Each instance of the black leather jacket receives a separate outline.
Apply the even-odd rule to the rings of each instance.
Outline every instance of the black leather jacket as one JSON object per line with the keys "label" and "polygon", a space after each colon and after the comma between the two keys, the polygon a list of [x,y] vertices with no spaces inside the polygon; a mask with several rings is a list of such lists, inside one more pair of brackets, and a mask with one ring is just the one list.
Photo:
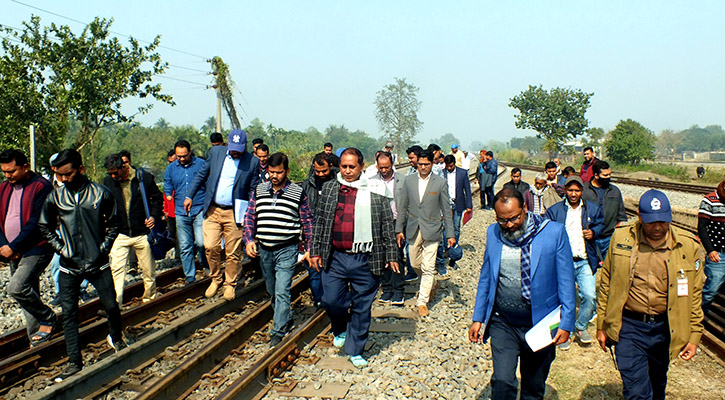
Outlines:
{"label": "black leather jacket", "polygon": [[[110,251],[119,231],[119,219],[115,200],[109,189],[102,185],[92,182],[82,175],[83,182],[76,193],[64,186],[58,187],[49,194],[44,205],[39,224],[40,231],[55,251],[60,254],[60,270],[73,275],[100,270],[108,267]],[[59,221],[60,237],[55,231]]]}

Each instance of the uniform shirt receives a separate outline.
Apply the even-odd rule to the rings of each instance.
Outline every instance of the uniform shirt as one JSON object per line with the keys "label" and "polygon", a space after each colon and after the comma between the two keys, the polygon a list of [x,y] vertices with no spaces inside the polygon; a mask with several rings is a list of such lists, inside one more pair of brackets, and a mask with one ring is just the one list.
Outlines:
{"label": "uniform shirt", "polygon": [[338,198],[338,202],[336,208],[333,227],[333,240],[332,244],[334,248],[341,250],[351,250],[354,238],[354,223],[355,201],[357,192],[357,188],[352,188],[341,184]]}
{"label": "uniform shirt", "polygon": [[633,271],[633,276],[628,298],[625,304],[625,308],[634,312],[653,315],[662,314],[667,311],[668,283],[668,273],[666,263],[674,246],[673,238],[669,232],[665,243],[656,248],[652,247],[641,230],[639,234],[640,239]]}
{"label": "uniform shirt", "polygon": [[587,259],[586,248],[583,235],[582,222],[582,201],[580,200],[579,204],[575,209],[570,205],[568,200],[565,202],[567,209],[565,225],[569,238],[573,256],[578,258]]}
{"label": "uniform shirt", "polygon": [[232,156],[227,152],[222,168],[216,190],[214,202],[218,205],[223,206],[232,206],[232,195],[236,174],[240,160],[232,158]]}

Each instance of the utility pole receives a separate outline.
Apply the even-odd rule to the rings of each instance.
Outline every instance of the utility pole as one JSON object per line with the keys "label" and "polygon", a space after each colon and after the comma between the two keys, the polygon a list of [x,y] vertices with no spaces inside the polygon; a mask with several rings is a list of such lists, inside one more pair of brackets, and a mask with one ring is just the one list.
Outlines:
{"label": "utility pole", "polygon": [[216,123],[216,132],[217,132],[221,133],[222,131],[221,123],[222,113],[222,101],[220,91],[218,85],[214,85],[216,86],[217,102]]}
{"label": "utility pole", "polygon": [[35,126],[32,124],[29,125],[30,145],[30,166],[32,171],[36,171],[36,167],[35,146]]}

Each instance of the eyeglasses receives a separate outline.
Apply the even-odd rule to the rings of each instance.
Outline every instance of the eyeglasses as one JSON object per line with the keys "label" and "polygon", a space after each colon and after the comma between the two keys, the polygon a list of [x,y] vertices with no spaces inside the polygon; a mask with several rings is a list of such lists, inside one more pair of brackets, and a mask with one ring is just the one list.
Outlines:
{"label": "eyeglasses", "polygon": [[509,218],[498,218],[496,219],[498,223],[502,225],[506,225],[510,223],[513,223],[519,220],[521,217],[523,213],[523,209],[521,213],[515,217]]}

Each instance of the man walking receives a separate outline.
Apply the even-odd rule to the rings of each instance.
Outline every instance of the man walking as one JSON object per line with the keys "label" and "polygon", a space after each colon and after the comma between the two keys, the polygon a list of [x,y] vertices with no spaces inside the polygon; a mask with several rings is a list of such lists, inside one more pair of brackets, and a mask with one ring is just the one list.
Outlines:
{"label": "man walking", "polygon": [[546,179],[546,175],[540,172],[536,174],[533,187],[529,187],[529,190],[523,194],[525,204],[528,210],[537,215],[544,215],[549,208],[555,204],[561,202],[561,198],[553,187],[547,184]]}
{"label": "man walking", "polygon": [[40,298],[39,278],[53,257],[53,250],[41,235],[38,227],[38,223],[44,202],[53,187],[49,181],[31,171],[26,155],[14,148],[0,153],[0,166],[6,180],[0,184],[0,255],[3,260],[9,263],[11,276],[7,286],[7,292],[19,304],[23,311],[30,344],[34,346],[48,340],[52,334],[57,321],[56,315]]}
{"label": "man walking", "polygon": [[603,257],[605,257],[608,251],[610,239],[616,226],[621,222],[627,221],[627,217],[622,196],[619,188],[610,183],[611,175],[611,170],[609,164],[605,161],[600,160],[591,167],[594,172],[593,178],[585,185],[582,199],[586,201],[592,201],[599,205],[602,210],[604,221],[604,227],[602,233],[596,240],[598,246]]}
{"label": "man walking", "polygon": [[[549,370],[556,354],[556,346],[567,341],[570,333],[574,329],[575,309],[575,290],[571,248],[563,225],[526,211],[521,193],[510,189],[504,189],[497,194],[494,201],[497,223],[488,226],[485,253],[477,291],[472,323],[468,333],[470,342],[483,343],[490,335],[493,366],[491,381],[493,399],[516,399],[518,390],[516,371],[520,358],[521,399],[543,399]],[[560,321],[551,345],[534,352],[523,337],[527,331],[560,306]]]}
{"label": "man walking", "polygon": [[390,199],[380,194],[384,189],[362,176],[364,164],[362,152],[355,148],[348,148],[341,153],[340,172],[336,178],[324,184],[315,215],[312,245],[310,253],[312,267],[323,271],[324,303],[331,320],[335,347],[344,348],[354,366],[361,368],[368,364],[362,355],[368,337],[371,320],[371,306],[378,288],[379,278],[386,267],[398,272],[398,252],[395,245],[392,210],[390,206]]}
{"label": "man walking", "polygon": [[[287,156],[282,153],[276,153],[269,157],[268,168],[270,181],[259,183],[251,197],[245,216],[244,229],[244,239],[247,255],[252,258],[260,256],[260,263],[266,284],[267,291],[270,295],[274,311],[273,324],[270,336],[271,346],[277,345],[290,330],[293,324],[291,316],[291,283],[297,261],[298,250],[301,235],[305,249],[309,250],[311,243],[313,220],[304,190],[298,185],[290,182],[288,178],[289,164]],[[304,257],[308,258],[309,252]]]}
{"label": "man walking", "polygon": [[[134,250],[141,268],[144,286],[142,301],[147,302],[156,297],[155,266],[155,261],[152,255],[147,235],[161,217],[163,210],[163,197],[156,184],[152,174],[141,169],[137,171],[130,165],[124,165],[121,157],[117,154],[112,154],[105,159],[104,166],[108,174],[104,179],[103,184],[110,189],[118,205],[119,225],[119,232],[110,253],[112,273],[118,306],[123,306],[123,295],[125,283],[127,258],[130,248]],[[150,215],[147,217],[140,185],[143,185]]]}
{"label": "man walking", "polygon": [[[454,226],[454,235],[457,244],[460,238],[461,224],[462,216],[466,212],[472,213],[472,197],[469,178],[468,171],[462,168],[456,167],[455,160],[450,154],[444,158],[445,165],[444,176],[448,186],[449,201],[451,206],[453,226]],[[442,239],[437,252],[437,265],[438,273],[444,272],[448,273],[443,262],[443,257],[446,243]],[[455,267],[455,261],[449,260],[449,267]],[[445,237],[445,231],[442,236]],[[439,260],[441,265],[438,264]]]}
{"label": "man walking", "polygon": [[[87,279],[95,288],[106,313],[110,333],[106,340],[116,352],[127,346],[122,339],[121,317],[119,305],[116,300],[113,280],[108,262],[108,257],[119,230],[120,224],[115,198],[107,187],[91,182],[84,174],[85,170],[81,156],[75,149],[68,149],[60,152],[53,163],[56,175],[64,185],[56,188],[49,194],[44,205],[38,226],[45,239],[61,257],[59,279],[65,341],[68,354],[68,363],[64,371],[57,379],[65,379],[80,371],[83,366],[78,333],[78,306],[80,286],[83,279]],[[60,234],[56,233],[56,226],[60,221]]]}
{"label": "man walking", "polygon": [[266,144],[262,143],[254,149],[254,154],[259,160],[259,176],[260,182],[269,182],[268,163],[270,152],[269,148]]}
{"label": "man walking", "polygon": [[[191,212],[194,197],[204,184],[206,187],[202,212],[205,217],[203,224],[204,243],[212,281],[204,295],[209,298],[215,296],[219,288],[223,286],[223,297],[229,301],[235,299],[235,289],[240,270],[242,235],[240,228],[244,215],[236,215],[248,201],[252,190],[259,184],[259,160],[246,151],[247,137],[243,130],[235,129],[230,133],[228,146],[215,146],[211,148],[208,159],[199,170],[188,189],[184,203],[184,209],[187,213]],[[224,238],[226,255],[224,278],[221,273],[221,260],[222,238]]]}
{"label": "man walking", "polygon": [[[596,306],[595,301],[596,282],[594,275],[599,265],[600,253],[595,240],[601,232],[603,227],[603,219],[601,210],[595,202],[581,200],[583,184],[579,176],[570,176],[565,184],[566,195],[565,200],[555,204],[546,211],[546,218],[565,225],[566,230],[573,256],[573,268],[578,289],[580,302],[579,310],[575,324],[576,334],[581,344],[591,344],[594,340],[587,330],[588,323],[592,318]],[[568,350],[571,342],[567,341],[559,345],[559,349]]]}
{"label": "man walking", "polygon": [[588,183],[593,177],[593,172],[592,168],[599,160],[595,157],[594,152],[592,147],[588,146],[583,149],[583,152],[585,160],[581,166],[580,175],[581,178],[584,183]]}
{"label": "man walking", "polygon": [[398,245],[402,247],[406,237],[409,243],[411,263],[414,268],[422,270],[422,274],[417,301],[418,312],[421,317],[429,315],[428,304],[434,285],[435,264],[437,249],[443,235],[444,227],[440,224],[442,215],[449,248],[456,244],[448,192],[447,181],[431,172],[433,155],[427,151],[422,151],[418,158],[418,175],[408,175],[405,180],[397,202],[399,209],[395,228]]}
{"label": "man walking", "polygon": [[612,236],[611,245],[599,274],[597,293],[597,339],[603,351],[613,344],[617,364],[623,383],[623,394],[626,399],[664,399],[669,362],[678,356],[684,360],[689,360],[695,355],[703,330],[702,289],[705,252],[693,234],[670,225],[672,218],[669,200],[664,193],[653,189],[644,193],[639,200],[639,221],[616,228]]}
{"label": "man walking", "polygon": [[167,200],[173,200],[176,217],[176,228],[182,264],[187,283],[195,282],[196,278],[195,247],[198,252],[199,259],[204,265],[206,260],[203,237],[203,207],[206,190],[205,183],[201,185],[194,195],[188,213],[185,209],[184,204],[189,189],[195,177],[205,164],[205,160],[193,156],[190,143],[185,140],[178,140],[173,148],[177,159],[167,167],[164,176],[164,192]]}
{"label": "man walking", "polygon": [[494,189],[498,174],[498,162],[495,160],[493,151],[487,151],[485,156],[486,160],[482,176],[483,185],[481,186],[485,196],[485,203],[484,209],[492,210],[493,208]]}
{"label": "man walking", "polygon": [[510,188],[519,191],[523,195],[530,189],[530,185],[522,180],[522,172],[520,168],[514,167],[511,171],[511,180],[504,184],[503,188]]}
{"label": "man walking", "polygon": [[706,311],[719,291],[725,281],[725,206],[722,201],[725,197],[725,181],[722,181],[714,191],[705,196],[700,205],[698,213],[698,235],[706,251],[705,270],[706,280],[702,296],[702,308]]}

